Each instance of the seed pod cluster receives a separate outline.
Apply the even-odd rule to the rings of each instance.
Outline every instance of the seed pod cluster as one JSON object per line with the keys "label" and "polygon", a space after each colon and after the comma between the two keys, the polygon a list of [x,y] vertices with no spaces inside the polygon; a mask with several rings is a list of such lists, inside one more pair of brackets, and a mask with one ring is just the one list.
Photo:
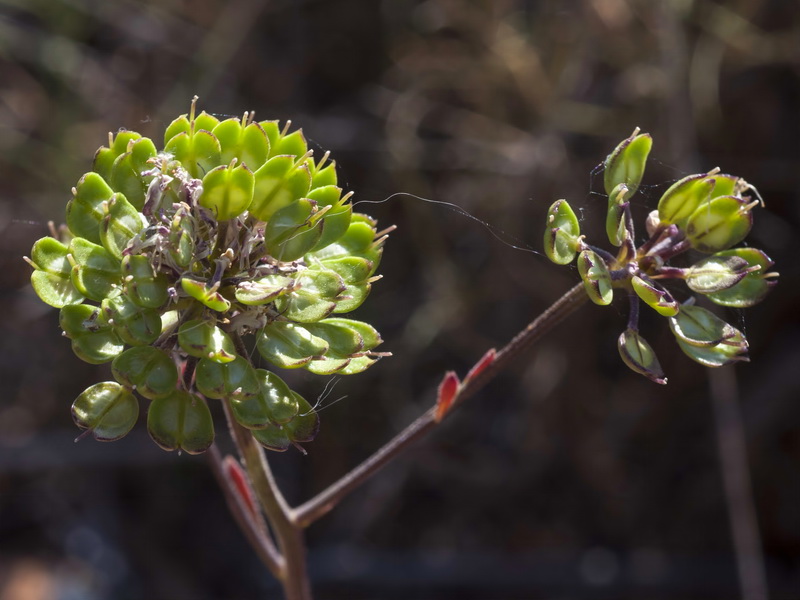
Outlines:
{"label": "seed pod cluster", "polygon": [[[702,365],[714,367],[747,360],[748,343],[743,333],[706,308],[695,305],[695,297],[688,295],[681,303],[664,284],[682,279],[689,290],[723,307],[745,308],[760,302],[777,280],[778,274],[769,270],[774,264],[763,251],[753,248],[732,248],[746,237],[753,225],[753,209],[762,203],[755,189],[741,178],[714,170],[682,178],[667,189],[646,221],[647,239],[637,247],[629,201],[640,187],[652,143],[650,134],[640,134],[638,129],[614,149],[604,162],[604,184],[608,200],[606,231],[609,242],[618,249],[613,253],[589,244],[580,233],[578,220],[566,200],[558,200],[549,208],[544,237],[546,255],[557,264],[569,264],[577,257],[577,266],[588,296],[596,304],[609,305],[616,290],[624,290],[631,304],[630,317],[627,328],[619,337],[618,346],[622,360],[633,370],[662,385],[667,381],[654,352],[638,331],[639,302],[642,302],[666,318],[680,348],[691,358]],[[668,261],[690,250],[709,255],[688,267],[671,266]]]}
{"label": "seed pod cluster", "polygon": [[66,207],[66,226],[35,243],[30,256],[32,286],[43,302],[60,309],[60,325],[78,357],[93,364],[111,362],[114,381],[92,385],[73,403],[74,422],[103,441],[121,438],[134,426],[140,409],[136,394],[150,401],[146,424],[153,440],[164,449],[200,453],[210,446],[215,436],[208,400],[228,401],[233,416],[267,447],[278,451],[313,439],[319,425],[316,411],[274,372],[254,367],[244,356],[243,336],[252,335],[260,356],[277,368],[303,368],[318,374],[359,374],[386,354],[374,350],[383,341],[372,325],[340,316],[357,308],[368,296],[386,239],[370,216],[353,212],[350,197],[338,186],[336,167],[326,154],[316,161],[302,133],[273,121],[256,121],[247,112],[242,119],[220,119],[195,109],[195,98],[189,114],[178,117],[166,129],[160,152],[154,141],[131,131],[118,131],[96,154],[92,171],[80,178]]}

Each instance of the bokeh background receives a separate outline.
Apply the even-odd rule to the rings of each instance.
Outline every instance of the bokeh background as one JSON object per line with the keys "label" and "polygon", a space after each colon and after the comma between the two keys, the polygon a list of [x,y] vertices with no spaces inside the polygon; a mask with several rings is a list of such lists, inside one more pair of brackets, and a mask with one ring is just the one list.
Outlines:
{"label": "bokeh background", "polygon": [[[623,367],[614,344],[625,322],[626,303],[581,309],[411,451],[309,530],[310,569],[319,598],[485,598],[723,599],[746,598],[800,599],[800,290],[797,252],[800,182],[800,10],[791,0],[383,0],[0,0],[0,353],[0,596],[3,600],[216,599],[278,598],[280,589],[255,559],[230,516],[204,458],[163,453],[148,439],[143,423],[119,443],[74,442],[69,404],[86,386],[109,377],[107,368],[80,363],[58,331],[57,312],[36,300],[22,256],[63,212],[69,192],[111,130],[123,127],[157,137],[196,93],[209,113],[294,120],[316,150],[330,149],[355,200],[386,201],[357,208],[397,227],[385,250],[381,280],[355,316],[376,324],[394,355],[361,376],[340,380],[321,414],[322,430],[305,458],[295,451],[270,457],[290,501],[297,503],[325,487],[430,406],[444,370],[465,371],[489,347],[501,345],[579,279],[574,269],[555,266],[539,254],[545,210],[556,198],[567,197],[599,242],[606,203],[596,166],[636,125],[653,134],[656,146],[634,212],[641,220],[671,181],[716,166],[754,182],[766,202],[748,241],[776,260],[781,282],[761,306],[725,314],[751,341],[751,361],[713,379],[678,350],[663,319],[645,313],[642,328],[669,376],[669,386],[657,386]],[[327,380],[302,372],[288,375],[307,398],[319,397]],[[414,196],[456,204],[476,220]],[[743,485],[725,488],[722,464]],[[730,506],[743,537],[737,555]],[[746,442],[747,458],[737,462],[737,440]],[[219,445],[230,451],[226,431],[218,427]]]}

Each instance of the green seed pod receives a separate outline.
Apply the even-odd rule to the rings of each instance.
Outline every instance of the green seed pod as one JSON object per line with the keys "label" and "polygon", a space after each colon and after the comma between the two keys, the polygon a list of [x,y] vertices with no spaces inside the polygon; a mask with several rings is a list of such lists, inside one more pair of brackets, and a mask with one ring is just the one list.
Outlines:
{"label": "green seed pod", "polygon": [[115,193],[108,202],[108,213],[101,222],[99,233],[102,244],[116,259],[122,259],[123,253],[131,241],[144,227],[141,214],[137,210],[122,194]]}
{"label": "green seed pod", "polygon": [[194,236],[195,232],[191,219],[181,217],[184,215],[176,214],[171,223],[169,238],[169,256],[180,269],[188,269],[193,260],[195,248]]}
{"label": "green seed pod", "polygon": [[680,340],[691,345],[701,347],[713,347],[724,341],[736,338],[739,333],[738,330],[706,309],[697,306],[683,305],[677,315],[669,319],[670,327],[674,335]]}
{"label": "green seed pod", "polygon": [[80,237],[76,237],[70,243],[69,252],[75,263],[72,270],[71,277],[72,283],[83,295],[92,300],[99,302],[108,297],[119,293],[121,284],[120,261],[103,247]]}
{"label": "green seed pod", "polygon": [[607,195],[612,196],[614,191],[620,184],[624,184],[627,188],[624,193],[623,200],[627,200],[637,191],[644,173],[647,159],[652,146],[652,137],[648,134],[638,134],[638,127],[630,137],[622,141],[606,159],[604,166],[604,184]]}
{"label": "green seed pod", "polygon": [[233,361],[236,357],[235,348],[229,336],[211,322],[198,319],[194,319],[183,323],[178,329],[178,342],[182,350],[191,356],[202,358],[208,358],[216,362],[225,363]]}
{"label": "green seed pod", "polygon": [[244,164],[252,173],[260,168],[266,161],[269,154],[270,146],[269,141],[262,127],[257,123],[245,124],[246,119],[239,120],[233,118],[222,121],[211,131],[219,141],[221,148],[221,164],[230,164],[233,159],[237,159],[240,164]]}
{"label": "green seed pod", "polygon": [[64,306],[83,302],[84,297],[73,284],[71,278],[72,266],[67,257],[69,250],[64,244],[51,237],[46,237],[36,241],[32,249],[30,262],[35,269],[31,276],[31,283],[35,291],[41,300],[53,307],[60,308]]}
{"label": "green seed pod", "polygon": [[677,342],[682,351],[693,360],[706,367],[719,367],[738,362],[749,362],[747,354],[748,344],[744,336],[740,331],[736,330],[735,334],[716,345],[708,346],[698,346],[688,343],[678,337]]}
{"label": "green seed pod", "polygon": [[219,221],[231,219],[240,215],[247,209],[252,201],[255,181],[253,173],[244,165],[234,166],[236,162],[232,161],[229,165],[223,165],[215,168],[208,172],[203,179],[203,191],[199,199],[199,204],[211,210]]}
{"label": "green seed pod", "polygon": [[337,323],[326,320],[305,326],[313,335],[326,341],[329,347],[325,354],[324,358],[313,360],[305,366],[308,370],[317,374],[331,374],[345,368],[350,362],[351,356],[361,351],[364,346],[364,341],[360,334],[353,328],[341,325]]}
{"label": "green seed pod", "polygon": [[179,133],[166,143],[164,150],[181,163],[191,176],[195,178],[201,178],[212,169],[220,164],[221,149],[218,140],[210,131],[202,129],[194,129],[196,131]]}
{"label": "green seed pod", "polygon": [[777,282],[776,278],[778,274],[766,272],[775,264],[763,251],[753,248],[738,248],[720,252],[712,256],[721,258],[734,257],[745,260],[747,264],[746,273],[740,281],[727,289],[708,293],[707,298],[720,305],[737,308],[744,308],[752,306],[760,302]]}
{"label": "green seed pod", "polygon": [[638,276],[632,276],[631,283],[633,288],[638,297],[662,316],[671,317],[677,315],[680,309],[679,303],[673,298],[669,292],[651,282],[645,280]]}
{"label": "green seed pod", "polygon": [[710,200],[715,184],[715,179],[707,174],[698,174],[686,177],[673,184],[662,196],[658,204],[658,214],[662,223],[675,225],[684,230],[689,218],[696,209]]}
{"label": "green seed pod", "polygon": [[235,291],[235,296],[238,301],[246,305],[257,306],[266,304],[272,301],[291,290],[295,284],[295,280],[290,277],[277,274],[273,274],[256,279],[243,281],[238,284]]}
{"label": "green seed pod", "polygon": [[312,157],[306,161],[312,176],[312,189],[317,188],[337,185],[338,181],[336,170],[336,161],[328,161],[329,153],[327,152],[317,164]]}
{"label": "green seed pod", "polygon": [[305,399],[294,391],[292,393],[298,404],[299,410],[297,415],[288,423],[284,427],[287,434],[291,441],[297,443],[311,442],[315,438],[319,428],[319,416]]}
{"label": "green seed pod", "polygon": [[143,396],[151,400],[166,396],[175,391],[178,380],[178,371],[172,358],[166,353],[151,346],[138,346],[126,350],[114,359],[112,363],[112,372],[116,380],[125,386],[134,389]]}
{"label": "green seed pod", "polygon": [[157,445],[166,451],[183,450],[190,454],[201,454],[210,447],[214,439],[214,428],[211,414],[205,400],[181,390],[175,390],[169,395],[153,400],[149,409],[147,419],[148,432]]}
{"label": "green seed pod", "polygon": [[286,383],[278,376],[273,372],[263,369],[257,369],[256,372],[261,388],[259,396],[265,401],[268,409],[271,421],[275,423],[282,424],[287,423],[293,419],[299,412],[299,404],[296,396]]}
{"label": "green seed pod", "polygon": [[594,252],[590,250],[585,250],[580,253],[577,263],[578,269],[584,284],[587,294],[592,301],[599,305],[606,305],[610,304],[613,298],[613,292],[611,275],[605,262]]}
{"label": "green seed pod", "polygon": [[288,262],[299,259],[313,248],[321,238],[323,229],[323,223],[318,215],[316,204],[308,199],[300,199],[274,212],[266,226],[264,234],[264,242],[269,253],[279,261]]}
{"label": "green seed pod", "polygon": [[686,226],[686,235],[693,248],[702,252],[711,253],[727,249],[744,239],[751,229],[753,221],[751,210],[752,206],[736,196],[722,196],[713,199],[697,208],[688,219]]}
{"label": "green seed pod", "polygon": [[[352,217],[352,206],[346,203],[351,194],[341,197],[341,189],[333,185],[326,185],[309,191],[307,198],[316,202],[319,208],[330,207],[324,214],[323,220],[324,224],[322,235],[311,251],[315,251],[326,247],[345,235],[349,227]],[[315,176],[312,182],[312,187],[319,185]],[[331,163],[324,171],[332,170],[335,163]],[[333,179],[335,182],[335,171]]]}
{"label": "green seed pod", "polygon": [[618,337],[618,347],[619,353],[623,361],[631,370],[644,376],[656,383],[664,385],[667,381],[659,362],[652,348],[638,332],[629,328]]}
{"label": "green seed pod", "polygon": [[122,294],[111,298],[107,298],[102,301],[101,307],[113,329],[123,342],[134,346],[143,345],[148,345],[156,341],[161,332],[162,326],[160,315],[156,309],[143,308],[134,303],[127,295]]}
{"label": "green seed pod", "polygon": [[347,289],[341,278],[332,271],[311,270],[307,269],[297,280],[297,286],[290,292],[278,298],[275,303],[277,310],[288,318],[301,323],[310,323],[318,321],[330,315],[337,306],[336,298]]}
{"label": "green seed pod", "polygon": [[628,237],[628,233],[626,227],[626,218],[625,209],[628,204],[625,199],[628,189],[623,182],[613,189],[608,199],[608,208],[606,220],[606,231],[610,242],[615,246],[621,246]]}
{"label": "green seed pod", "polygon": [[270,155],[272,157],[280,155],[290,155],[296,157],[304,156],[308,151],[307,143],[301,129],[286,134],[291,122],[287,122],[283,131],[275,138],[270,137],[268,127],[277,127],[277,121],[267,122],[260,123],[270,139],[271,148]]}
{"label": "green seed pod", "polygon": [[253,436],[261,445],[270,450],[280,452],[286,451],[292,444],[288,436],[288,432],[285,427],[274,424],[270,424],[265,427],[260,429],[252,429],[251,432]]}
{"label": "green seed pod", "polygon": [[154,270],[147,256],[139,255],[129,255],[122,258],[121,269],[124,276],[126,293],[134,303],[145,308],[161,308],[169,298],[168,291],[168,279],[162,274],[156,275]]}
{"label": "green seed pod", "polygon": [[350,329],[358,333],[361,338],[363,346],[361,350],[366,351],[371,350],[384,342],[377,330],[369,324],[365,322],[350,319],[340,318],[328,318],[320,323],[332,324]]}
{"label": "green seed pod", "polygon": [[382,246],[385,236],[378,240],[375,239],[376,233],[376,222],[366,215],[359,213],[353,213],[347,232],[335,242],[316,252],[312,252],[306,259],[327,260],[346,257],[354,257],[363,258],[371,262],[373,271],[377,269],[382,253]]}
{"label": "green seed pod", "polygon": [[275,212],[306,196],[311,186],[311,177],[306,164],[295,164],[295,155],[280,155],[271,158],[255,172],[255,182],[253,200],[249,208],[250,214],[263,221],[269,221]]}
{"label": "green seed pod", "polygon": [[97,244],[101,243],[99,231],[101,221],[105,215],[104,203],[110,200],[114,191],[99,174],[90,172],[82,176],[73,192],[73,198],[67,203],[66,216],[67,224],[72,234]]}
{"label": "green seed pod", "polygon": [[303,366],[314,358],[322,358],[328,349],[328,343],[324,340],[313,335],[302,325],[286,322],[274,321],[262,329],[257,338],[257,348],[262,357],[278,367],[287,368],[294,368]]}
{"label": "green seed pod", "polygon": [[223,313],[229,311],[231,304],[219,291],[219,284],[208,287],[205,282],[192,279],[185,276],[180,279],[182,290],[188,295],[215,311]]}
{"label": "green seed pod", "polygon": [[113,164],[120,155],[128,151],[129,145],[142,137],[139,133],[122,129],[115,135],[109,134],[109,146],[99,148],[95,155],[93,165],[93,170],[107,181],[110,181]]}
{"label": "green seed pod", "polygon": [[336,305],[331,313],[340,314],[350,312],[359,307],[366,299],[371,289],[371,283],[366,283],[358,285],[346,285],[345,288],[335,300]]}
{"label": "green seed pod", "polygon": [[71,411],[75,424],[82,429],[90,430],[94,438],[99,441],[113,441],[124,437],[132,428],[138,419],[139,405],[135,395],[120,385],[114,382],[102,382],[91,386],[78,396],[72,405]]}
{"label": "green seed pod", "polygon": [[329,270],[334,272],[341,277],[345,284],[349,285],[364,284],[374,271],[372,263],[366,259],[358,257],[344,257],[324,260],[310,266],[310,270]]}
{"label": "green seed pod", "polygon": [[145,137],[129,142],[127,151],[116,158],[112,166],[109,181],[110,185],[118,192],[122,193],[137,210],[141,210],[144,205],[148,182],[141,174],[149,168],[148,161],[157,155],[156,147],[150,139]]}
{"label": "green seed pod", "polygon": [[198,390],[208,398],[219,399],[227,398],[233,400],[241,401],[259,394],[260,386],[255,370],[247,360],[237,355],[235,359],[231,362],[223,364],[204,358],[199,361],[195,374],[195,382]]}
{"label": "green seed pod", "polygon": [[82,360],[91,364],[101,364],[112,360],[123,351],[124,345],[112,328],[100,308],[84,304],[64,306],[60,312],[59,323],[66,336],[71,339],[73,352]]}
{"label": "green seed pod", "polygon": [[544,245],[545,253],[552,262],[563,265],[573,261],[577,252],[580,235],[580,227],[576,216],[567,201],[562,199],[552,204],[548,211],[544,239]]}
{"label": "green seed pod", "polygon": [[720,252],[700,261],[687,270],[685,280],[688,287],[695,292],[706,294],[723,291],[732,287],[741,281],[750,271],[751,266],[747,260],[734,254],[728,254]]}

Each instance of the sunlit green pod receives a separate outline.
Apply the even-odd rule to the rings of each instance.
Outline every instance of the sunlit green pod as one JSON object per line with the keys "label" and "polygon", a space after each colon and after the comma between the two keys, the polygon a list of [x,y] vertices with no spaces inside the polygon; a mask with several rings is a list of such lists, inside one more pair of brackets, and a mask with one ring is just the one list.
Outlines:
{"label": "sunlit green pod", "polygon": [[753,219],[750,205],[740,198],[733,196],[721,196],[713,199],[697,208],[688,219],[686,226],[686,235],[693,248],[702,252],[709,253],[718,252],[729,248],[744,239],[752,227]]}
{"label": "sunlit green pod", "polygon": [[296,165],[295,156],[279,155],[271,158],[254,173],[255,179],[253,200],[249,208],[250,214],[263,221],[269,221],[275,212],[306,196],[310,188],[311,182],[311,177],[306,164]]}
{"label": "sunlit green pod", "polygon": [[578,244],[580,236],[580,227],[576,215],[566,200],[561,199],[552,204],[548,211],[546,221],[544,236],[544,247],[545,253],[552,262],[563,265],[572,262],[577,254]]}
{"label": "sunlit green pod", "polygon": [[292,277],[278,274],[274,274],[254,279],[247,279],[237,284],[235,291],[235,296],[238,301],[246,305],[257,306],[265,304],[273,301],[293,288],[295,281]]}
{"label": "sunlit green pod", "polygon": [[312,176],[312,189],[327,186],[335,186],[338,182],[336,167],[336,162],[332,160],[328,162],[327,157],[327,152],[318,165],[313,158],[309,158],[307,163]]}
{"label": "sunlit green pod", "polygon": [[66,212],[66,222],[71,232],[76,236],[97,244],[101,243],[99,230],[100,224],[106,213],[104,204],[111,199],[114,191],[98,173],[88,172],[78,182],[75,189],[73,198],[68,201]]}
{"label": "sunlit green pod", "polygon": [[672,296],[668,291],[651,281],[647,281],[639,276],[632,276],[631,283],[633,288],[638,297],[662,316],[671,317],[676,315],[680,309],[680,305]]}
{"label": "sunlit green pod", "polygon": [[375,239],[376,229],[374,221],[360,213],[353,213],[346,233],[329,245],[317,251],[312,251],[307,258],[323,261],[346,257],[358,257],[370,261],[373,273],[377,268],[382,254],[382,245]]}
{"label": "sunlit green pod", "polygon": [[252,172],[256,171],[266,162],[270,148],[269,141],[262,127],[257,123],[243,124],[243,120],[231,118],[222,121],[214,128],[212,132],[221,144],[221,163],[228,165],[235,158],[241,164],[245,165]]}
{"label": "sunlit green pod", "polygon": [[716,180],[705,173],[688,176],[676,182],[663,194],[658,203],[658,214],[662,223],[676,225],[683,230],[689,218],[696,209],[711,199]]}
{"label": "sunlit green pod", "polygon": [[99,302],[107,297],[119,293],[122,280],[120,270],[120,261],[102,246],[91,242],[81,237],[76,237],[70,243],[69,252],[75,263],[72,270],[71,277],[72,283],[83,295],[92,300]]}
{"label": "sunlit green pod", "polygon": [[141,213],[121,194],[115,193],[108,202],[108,212],[101,222],[99,233],[102,244],[115,258],[121,259],[124,251],[133,239],[144,227]]}
{"label": "sunlit green pod", "polygon": [[693,360],[706,367],[719,367],[739,362],[748,362],[748,344],[744,336],[740,331],[736,330],[734,335],[717,344],[709,346],[696,346],[679,338],[675,339],[682,351]]}
{"label": "sunlit green pod", "polygon": [[299,413],[299,403],[296,396],[289,387],[279,376],[272,372],[264,369],[257,369],[256,372],[261,388],[259,396],[265,400],[271,421],[280,424],[288,423]]}
{"label": "sunlit green pod", "polygon": [[271,140],[270,156],[286,155],[290,155],[294,157],[303,157],[308,151],[308,146],[301,128],[289,133],[281,133],[275,141]]}
{"label": "sunlit green pod", "polygon": [[84,297],[73,284],[71,278],[72,266],[67,257],[69,251],[66,246],[54,238],[46,237],[38,240],[33,246],[30,260],[36,268],[31,276],[31,282],[34,290],[41,300],[53,307],[59,308],[71,304],[78,304],[84,301]]}
{"label": "sunlit green pod", "polygon": [[191,297],[197,300],[207,307],[218,312],[227,312],[231,306],[231,302],[219,292],[219,285],[208,287],[206,282],[193,279],[187,276],[183,276],[180,281],[182,290]]}
{"label": "sunlit green pod", "polygon": [[153,343],[160,336],[162,326],[160,314],[157,309],[143,308],[136,304],[126,295],[121,294],[114,297],[103,299],[101,307],[114,331],[125,343],[136,346]]}
{"label": "sunlit green pod", "polygon": [[112,361],[112,372],[116,380],[127,387],[134,389],[143,396],[149,399],[155,399],[169,395],[175,390],[178,380],[178,372],[174,360],[165,352],[151,346],[137,346],[124,351]]}
{"label": "sunlit green pod", "polygon": [[293,290],[277,299],[275,304],[278,311],[290,319],[302,323],[310,323],[318,321],[330,315],[337,307],[336,297],[346,290],[346,286],[340,277],[332,271],[327,270],[323,271],[310,269],[303,272],[297,280],[298,284]]}
{"label": "sunlit green pod", "polygon": [[667,380],[658,360],[652,348],[636,330],[628,329],[619,336],[618,341],[618,348],[620,356],[627,366],[635,372],[645,376],[652,381],[659,384],[666,384]]}
{"label": "sunlit green pod", "polygon": [[747,262],[748,270],[758,266],[757,270],[749,271],[739,282],[724,290],[708,293],[707,297],[719,305],[737,308],[744,308],[752,306],[760,302],[777,282],[777,273],[768,272],[774,263],[763,251],[753,248],[738,248],[715,253],[715,257],[735,257],[743,259]]}
{"label": "sunlit green pod", "polygon": [[304,326],[290,322],[274,321],[262,329],[257,338],[257,348],[262,357],[278,367],[287,368],[294,368],[303,366],[314,358],[322,358],[328,349],[328,342],[310,333]]}
{"label": "sunlit green pod", "polygon": [[606,231],[609,241],[615,246],[621,246],[624,242],[628,235],[626,225],[626,213],[625,209],[628,204],[626,198],[628,190],[626,184],[621,183],[609,194],[608,201],[608,207],[606,219]]}
{"label": "sunlit green pod", "polygon": [[339,275],[346,284],[350,285],[361,284],[365,283],[370,276],[374,271],[372,263],[368,259],[352,256],[347,256],[338,258],[324,260],[310,266],[310,269],[323,270],[327,269],[332,271]]}
{"label": "sunlit green pod", "polygon": [[371,350],[380,345],[383,341],[379,333],[373,326],[368,323],[361,321],[343,318],[329,318],[319,322],[322,324],[332,324],[341,327],[347,328],[357,333],[360,337],[363,345],[362,350],[367,351]]}
{"label": "sunlit green pod", "polygon": [[178,328],[178,342],[182,350],[191,356],[210,359],[216,362],[225,363],[233,361],[236,357],[235,349],[230,337],[212,322],[199,319],[195,319],[185,322]]}
{"label": "sunlit green pod", "polygon": [[199,200],[200,205],[209,208],[219,221],[225,221],[240,215],[249,207],[252,201],[255,181],[253,173],[244,165],[234,165],[233,161],[229,164],[217,167],[208,172],[203,179],[203,190]]}
{"label": "sunlit green pod", "polygon": [[[128,145],[143,137],[139,133],[132,131],[121,129],[115,134],[110,142],[109,147],[103,147],[99,148],[95,155],[93,163],[93,170],[107,181],[110,180],[114,161],[122,154],[128,151]],[[113,135],[109,134],[110,138]]]}
{"label": "sunlit green pod", "polygon": [[625,187],[623,200],[627,200],[637,191],[644,173],[648,156],[652,146],[652,137],[648,134],[638,134],[638,127],[630,137],[622,141],[606,159],[604,165],[604,184],[607,195],[612,195],[612,191],[622,183]]}
{"label": "sunlit green pod", "polygon": [[291,391],[298,404],[298,414],[289,422],[284,427],[289,438],[294,442],[301,443],[313,441],[319,429],[319,417],[317,413],[305,399],[294,391]]}
{"label": "sunlit green pod", "polygon": [[260,392],[260,385],[255,370],[245,358],[237,355],[233,361],[224,364],[204,358],[199,361],[195,374],[195,381],[198,390],[208,398],[219,399],[227,398],[240,401],[256,395]]}
{"label": "sunlit green pod", "polygon": [[300,199],[274,212],[271,216],[264,232],[264,242],[269,253],[279,261],[289,262],[301,258],[315,246],[322,236],[323,223],[318,216],[316,203],[307,199]]}
{"label": "sunlit green pod", "polygon": [[156,274],[147,256],[141,255],[129,255],[122,258],[121,268],[125,283],[126,292],[132,301],[140,306],[147,308],[160,308],[166,303],[169,297],[168,288],[170,283],[163,273]]}
{"label": "sunlit green pod", "polygon": [[221,149],[218,140],[210,131],[200,129],[193,132],[185,132],[177,134],[166,143],[164,150],[180,162],[193,178],[202,179],[204,175],[220,164]]}
{"label": "sunlit green pod", "polygon": [[580,253],[577,261],[578,271],[583,281],[586,292],[590,299],[595,303],[599,305],[609,305],[613,299],[612,277],[604,260],[591,250],[585,250]]}
{"label": "sunlit green pod", "polygon": [[688,287],[693,291],[705,294],[709,294],[726,290],[740,282],[747,274],[752,267],[747,260],[735,254],[728,254],[720,252],[698,262],[687,270],[685,280]]}
{"label": "sunlit green pod", "polygon": [[261,445],[270,450],[280,452],[286,451],[292,444],[285,427],[275,424],[269,424],[263,428],[250,430],[253,436]]}
{"label": "sunlit green pod", "polygon": [[144,205],[147,188],[150,178],[145,178],[142,173],[152,167],[147,162],[157,155],[156,147],[150,139],[144,137],[130,142],[126,152],[118,156],[112,165],[109,183],[116,192],[122,193],[137,210],[141,210]]}
{"label": "sunlit green pod", "polygon": [[735,338],[739,332],[736,328],[721,319],[705,308],[691,305],[682,305],[678,314],[669,319],[670,327],[674,335],[680,340],[693,346],[706,347],[715,346],[724,341]]}
{"label": "sunlit green pod", "polygon": [[82,360],[91,364],[101,364],[112,360],[124,350],[124,343],[113,330],[100,308],[84,304],[65,305],[60,311],[59,322],[66,335],[71,341],[73,352]]}
{"label": "sunlit green pod", "polygon": [[138,419],[139,409],[139,404],[135,395],[116,382],[102,382],[91,386],[78,396],[72,405],[71,411],[74,422],[79,428],[91,430],[93,437],[99,441],[113,441],[124,437],[133,427]]}
{"label": "sunlit green pod", "polygon": [[214,428],[211,414],[207,405],[203,399],[182,390],[175,390],[171,394],[153,400],[150,405],[147,418],[148,432],[157,445],[167,451],[185,451],[190,454],[200,454],[209,448],[214,440]]}

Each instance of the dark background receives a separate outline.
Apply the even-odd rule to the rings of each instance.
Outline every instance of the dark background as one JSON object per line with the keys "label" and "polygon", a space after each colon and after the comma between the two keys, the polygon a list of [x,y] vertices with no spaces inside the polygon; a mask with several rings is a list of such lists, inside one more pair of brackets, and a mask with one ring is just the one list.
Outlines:
{"label": "dark background", "polygon": [[[292,119],[318,150],[330,149],[340,166],[340,181],[361,200],[380,201],[399,191],[458,205],[497,231],[440,206],[399,194],[383,204],[358,206],[386,225],[396,223],[370,300],[352,316],[376,324],[394,355],[360,376],[340,380],[331,398],[348,397],[321,413],[322,429],[308,454],[269,455],[289,499],[296,503],[321,490],[431,405],[444,370],[464,372],[488,347],[501,345],[579,279],[576,272],[512,245],[540,249],[544,213],[554,200],[565,196],[580,213],[582,225],[600,245],[606,203],[595,165],[637,125],[654,135],[655,146],[635,212],[642,220],[668,184],[684,175],[718,166],[755,184],[766,201],[747,242],[768,252],[781,274],[779,287],[757,308],[725,313],[750,339],[752,363],[735,367],[757,520],[772,599],[800,599],[800,366],[797,246],[800,182],[800,16],[796,1],[494,0],[185,0],[0,0],[0,291],[3,303],[0,339],[0,596],[4,600],[278,598],[278,587],[249,551],[203,458],[163,453],[148,439],[143,422],[119,443],[74,442],[69,404],[87,385],[109,378],[107,366],[93,367],[75,358],[57,326],[57,311],[41,304],[28,285],[30,269],[21,260],[52,219],[60,222],[69,192],[111,130],[124,126],[154,137],[199,94],[201,107],[222,116],[254,109],[258,118]],[[670,379],[659,387],[623,367],[614,347],[627,313],[624,301],[609,307],[584,306],[419,445],[309,530],[310,567],[319,598],[558,598],[729,599],[740,595],[707,371],[680,353],[663,319],[648,311],[641,325]],[[310,400],[320,395],[327,379],[293,371],[289,379]],[[219,444],[231,447],[218,418]]]}

